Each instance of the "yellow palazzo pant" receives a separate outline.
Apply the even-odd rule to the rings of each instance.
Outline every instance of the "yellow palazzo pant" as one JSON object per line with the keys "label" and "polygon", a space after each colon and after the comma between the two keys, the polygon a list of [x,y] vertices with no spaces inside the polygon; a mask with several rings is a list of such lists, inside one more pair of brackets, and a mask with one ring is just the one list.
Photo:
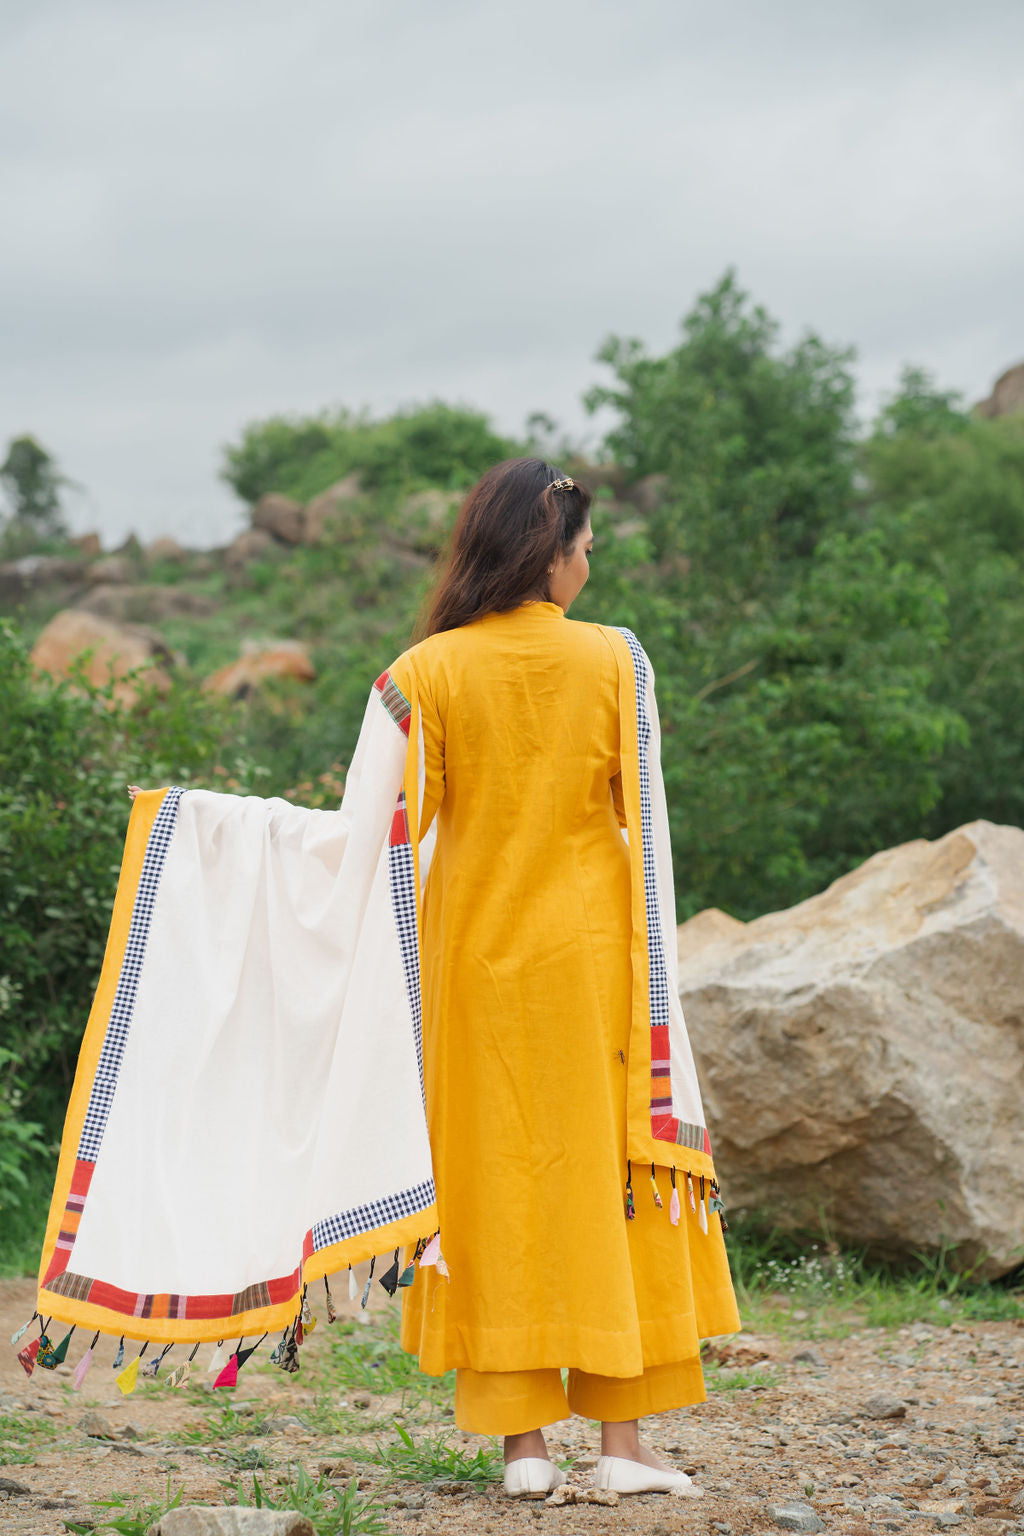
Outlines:
{"label": "yellow palazzo pant", "polygon": [[574,1415],[607,1422],[623,1422],[705,1399],[702,1370],[698,1358],[674,1364],[648,1367],[638,1378],[606,1377],[571,1368],[565,1385],[560,1371],[553,1368],[514,1372],[476,1372],[467,1368],[456,1371],[455,1414],[457,1427],[465,1431],[490,1435],[520,1434]]}

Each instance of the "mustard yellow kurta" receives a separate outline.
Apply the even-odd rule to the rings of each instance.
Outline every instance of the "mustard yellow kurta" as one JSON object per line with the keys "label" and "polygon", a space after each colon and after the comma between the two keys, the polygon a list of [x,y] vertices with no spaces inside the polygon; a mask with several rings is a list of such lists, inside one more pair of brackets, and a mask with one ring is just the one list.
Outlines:
{"label": "mustard yellow kurta", "polygon": [[568,620],[556,604],[536,602],[430,638],[405,653],[390,670],[397,687],[419,696],[426,776],[421,836],[436,816],[436,847],[424,888],[421,953],[425,1089],[443,1249],[450,1278],[422,1269],[404,1299],[402,1341],[431,1375],[453,1367],[502,1372],[559,1366],[619,1377],[635,1376],[648,1366],[695,1359],[700,1339],[740,1327],[717,1214],[704,1235],[683,1194],[683,1221],[670,1225],[668,1172],[657,1170],[663,1210],[655,1207],[648,1168],[633,1170],[637,1220],[624,1215],[626,1071],[632,993],[630,865],[619,813],[619,690],[615,653],[600,627]]}

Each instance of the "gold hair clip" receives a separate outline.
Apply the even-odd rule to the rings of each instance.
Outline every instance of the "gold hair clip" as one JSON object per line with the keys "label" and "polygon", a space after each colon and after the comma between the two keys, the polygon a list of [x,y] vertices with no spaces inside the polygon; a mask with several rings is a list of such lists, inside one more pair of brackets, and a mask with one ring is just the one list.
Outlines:
{"label": "gold hair clip", "polygon": [[565,490],[574,488],[574,480],[570,477],[564,477],[551,483],[550,488],[554,490]]}

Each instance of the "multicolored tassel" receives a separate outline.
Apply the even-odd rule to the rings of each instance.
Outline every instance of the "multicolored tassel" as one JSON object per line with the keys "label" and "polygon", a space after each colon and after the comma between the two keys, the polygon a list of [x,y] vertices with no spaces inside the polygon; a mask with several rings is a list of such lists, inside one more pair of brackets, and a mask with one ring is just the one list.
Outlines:
{"label": "multicolored tassel", "polygon": [[54,1347],[48,1338],[45,1345],[41,1342],[37,1355],[36,1363],[39,1367],[50,1370],[54,1370],[65,1360],[70,1339],[75,1330],[74,1325],[61,1342]]}
{"label": "multicolored tassel", "polygon": [[36,1358],[45,1335],[42,1335],[38,1338],[33,1340],[19,1352],[17,1357],[27,1375],[31,1376],[35,1367]]}
{"label": "multicolored tassel", "polygon": [[674,1167],[670,1171],[670,1175],[672,1190],[669,1209],[670,1221],[673,1226],[678,1225],[680,1218],[681,1211],[679,1195],[676,1185],[676,1171]]}
{"label": "multicolored tassel", "polygon": [[185,1360],[172,1371],[166,1379],[166,1385],[168,1389],[176,1389],[183,1388],[191,1377],[191,1360]]}
{"label": "multicolored tassel", "polygon": [[40,1314],[34,1311],[31,1318],[12,1334],[11,1339],[11,1346],[17,1345],[28,1330],[31,1325]]}
{"label": "multicolored tassel", "polygon": [[701,1175],[701,1190],[699,1206],[699,1223],[702,1233],[708,1234],[708,1215],[706,1202],[705,1185],[705,1179]]}
{"label": "multicolored tassel", "polygon": [[164,1359],[173,1346],[173,1342],[165,1345],[159,1356],[154,1357],[143,1369],[143,1374],[151,1378],[156,1378]]}
{"label": "multicolored tassel", "polygon": [[219,1374],[224,1368],[227,1362],[227,1358],[223,1348],[224,1340],[218,1341],[216,1349],[207,1367],[207,1374]]}
{"label": "multicolored tassel", "polygon": [[634,1198],[631,1180],[631,1163],[627,1161],[626,1202],[625,1208],[627,1220],[635,1220],[635,1207]]}
{"label": "multicolored tassel", "polygon": [[435,1263],[437,1274],[446,1279],[450,1278],[450,1271],[443,1254],[439,1247]]}
{"label": "multicolored tassel", "polygon": [[78,1363],[73,1374],[72,1383],[73,1391],[80,1391],[85,1378],[93,1361],[95,1347],[100,1336],[99,1330],[97,1330],[87,1350]]}
{"label": "multicolored tassel", "polygon": [[728,1225],[725,1219],[724,1212],[725,1208],[721,1198],[721,1192],[716,1180],[711,1179],[711,1197],[709,1201],[709,1212],[718,1212],[722,1233],[728,1231]]}
{"label": "multicolored tassel", "polygon": [[356,1300],[359,1296],[359,1287],[353,1269],[350,1264],[348,1272],[348,1292],[350,1301]]}
{"label": "multicolored tassel", "polygon": [[369,1272],[361,1298],[361,1304],[362,1310],[366,1308],[370,1292],[371,1284],[373,1276],[375,1263],[375,1256],[370,1260],[370,1267]]}
{"label": "multicolored tassel", "polygon": [[433,1235],[427,1243],[419,1259],[420,1267],[430,1267],[436,1265],[440,1252],[440,1232]]}
{"label": "multicolored tassel", "polygon": [[687,1171],[687,1189],[688,1197],[691,1213],[696,1213],[696,1203],[694,1189],[691,1175]]}
{"label": "multicolored tassel", "polygon": [[404,1269],[401,1274],[398,1283],[400,1288],[408,1287],[414,1284],[415,1276],[415,1266],[411,1261]]}
{"label": "multicolored tassel", "polygon": [[326,1309],[327,1321],[329,1325],[333,1324],[337,1319],[337,1313],[333,1301],[327,1278],[325,1275],[324,1282],[326,1297]]}
{"label": "multicolored tassel", "polygon": [[657,1209],[663,1209],[663,1202],[657,1187],[655,1175],[655,1166],[652,1162],[650,1180],[653,1193],[654,1202]]}
{"label": "multicolored tassel", "polygon": [[281,1369],[287,1373],[297,1373],[300,1368],[300,1363],[296,1338],[296,1330],[293,1326],[292,1330],[286,1329],[284,1336],[271,1355],[271,1360]]}
{"label": "multicolored tassel", "polygon": [[255,1351],[267,1337],[266,1331],[254,1344],[244,1349],[240,1349],[236,1350],[236,1356],[239,1370],[244,1365]]}
{"label": "multicolored tassel", "polygon": [[300,1318],[304,1328],[308,1331],[312,1331],[314,1324],[314,1319],[309,1301],[307,1297],[305,1286],[303,1289],[300,1312]]}
{"label": "multicolored tassel", "polygon": [[122,1367],[124,1362],[125,1346],[124,1336],[122,1334],[112,1365],[112,1369],[116,1371]]}

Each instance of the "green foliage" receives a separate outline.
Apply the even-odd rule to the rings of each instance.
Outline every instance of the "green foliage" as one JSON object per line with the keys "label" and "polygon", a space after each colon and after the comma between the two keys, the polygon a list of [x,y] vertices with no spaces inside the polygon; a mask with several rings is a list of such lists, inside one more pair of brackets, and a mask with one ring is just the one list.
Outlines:
{"label": "green foliage", "polygon": [[138,1495],[119,1493],[108,1499],[92,1501],[94,1509],[120,1512],[95,1522],[81,1523],[70,1521],[64,1521],[66,1529],[76,1536],[88,1536],[88,1533],[111,1531],[121,1536],[146,1536],[165,1514],[181,1505],[184,1493],[183,1485],[173,1497],[170,1492],[170,1481],[168,1477],[166,1497],[162,1500],[148,1500]]}
{"label": "green foliage", "polygon": [[395,1429],[399,1441],[397,1445],[377,1446],[376,1460],[399,1478],[425,1482],[457,1481],[485,1484],[502,1477],[503,1459],[497,1440],[473,1453],[452,1445],[450,1431],[441,1431],[425,1435],[417,1442],[409,1431],[396,1420]]}
{"label": "green foliage", "polygon": [[0,468],[0,482],[8,507],[8,521],[0,540],[0,552],[8,559],[32,552],[49,540],[57,539],[65,535],[60,492],[66,482],[59,472],[51,455],[29,435],[10,440],[6,458]]}
{"label": "green foliage", "polygon": [[51,1144],[63,1118],[78,1049],[102,961],[130,805],[125,785],[137,781],[153,787],[210,776],[226,755],[237,786],[259,782],[259,776],[237,747],[237,711],[182,684],[163,695],[151,689],[131,711],[114,702],[112,687],[94,688],[80,674],[75,685],[34,676],[24,641],[11,626],[1,626],[0,635],[0,906],[3,946],[0,967],[0,1155],[6,1172],[5,1197],[12,1205],[19,1199],[25,1166],[40,1150],[40,1126]]}
{"label": "green foliage", "polygon": [[341,1488],[322,1476],[315,1482],[302,1467],[298,1465],[293,1476],[280,1484],[272,1494],[253,1476],[251,1492],[238,1483],[235,1490],[238,1506],[284,1510],[294,1510],[307,1516],[318,1536],[387,1536],[388,1528],[382,1518],[375,1497],[362,1497],[353,1483]]}
{"label": "green foliage", "polygon": [[358,472],[365,490],[394,493],[404,486],[427,484],[456,489],[470,486],[491,464],[524,450],[493,431],[485,414],[435,401],[381,420],[343,410],[304,418],[274,417],[247,426],[240,443],[225,448],[222,476],[243,500],[251,503],[267,492],[281,492],[304,502],[352,472]]}

